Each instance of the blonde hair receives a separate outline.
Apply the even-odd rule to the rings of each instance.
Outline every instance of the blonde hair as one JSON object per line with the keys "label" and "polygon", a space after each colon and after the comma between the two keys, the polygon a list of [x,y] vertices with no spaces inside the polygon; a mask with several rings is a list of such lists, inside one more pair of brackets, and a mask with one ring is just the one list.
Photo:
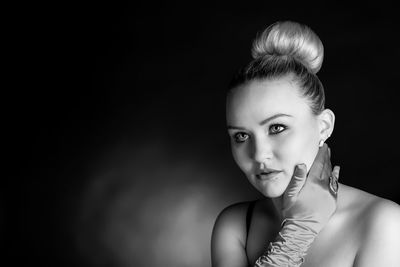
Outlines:
{"label": "blonde hair", "polygon": [[324,109],[325,99],[324,89],[322,84],[316,75],[322,65],[324,53],[324,49],[321,40],[310,28],[305,25],[290,21],[283,21],[274,23],[265,29],[253,42],[252,53],[253,59],[249,64],[239,71],[232,81],[229,88],[233,88],[246,82],[256,79],[269,79],[278,78],[291,73],[295,75],[295,79],[299,82],[304,97],[310,100],[310,107],[314,114],[319,114]]}
{"label": "blonde hair", "polygon": [[322,42],[314,32],[310,28],[305,25],[289,21],[282,22],[278,22],[271,25],[263,31],[261,35],[256,38],[253,43],[252,54],[253,58],[256,59],[261,57],[276,56],[276,55],[293,57],[294,58],[306,66],[312,73],[316,74],[320,69],[322,65],[324,50]]}

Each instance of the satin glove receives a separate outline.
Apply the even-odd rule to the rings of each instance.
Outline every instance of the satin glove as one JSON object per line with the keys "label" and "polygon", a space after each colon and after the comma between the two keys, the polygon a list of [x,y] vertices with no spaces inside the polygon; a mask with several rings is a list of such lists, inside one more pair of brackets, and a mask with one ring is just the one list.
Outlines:
{"label": "satin glove", "polygon": [[337,181],[339,176],[340,167],[336,165],[332,172],[330,157],[330,150],[325,142],[319,150],[307,176],[307,169],[305,164],[301,164],[296,166],[293,176],[285,192],[282,197],[282,208],[283,224],[289,220],[308,220],[313,221],[312,229],[315,233],[319,233],[336,210],[337,206],[337,194],[334,189],[337,189],[338,185]]}

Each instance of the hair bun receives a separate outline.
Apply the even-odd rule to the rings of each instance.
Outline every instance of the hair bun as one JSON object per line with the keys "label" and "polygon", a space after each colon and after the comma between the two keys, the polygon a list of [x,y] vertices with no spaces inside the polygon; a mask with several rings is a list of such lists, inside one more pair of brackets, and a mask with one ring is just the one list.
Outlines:
{"label": "hair bun", "polygon": [[252,55],[254,59],[271,56],[289,56],[299,61],[313,73],[316,74],[320,69],[322,65],[324,51],[322,43],[318,36],[307,26],[295,22],[287,21],[277,22],[271,25],[259,36],[253,41]]}

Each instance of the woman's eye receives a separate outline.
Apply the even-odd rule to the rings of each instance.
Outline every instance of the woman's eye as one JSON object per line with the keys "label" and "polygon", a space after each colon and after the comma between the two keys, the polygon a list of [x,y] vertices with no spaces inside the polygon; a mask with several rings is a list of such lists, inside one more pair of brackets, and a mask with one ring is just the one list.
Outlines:
{"label": "woman's eye", "polygon": [[286,128],[285,126],[278,124],[273,124],[275,125],[271,125],[270,128],[270,133],[273,134],[277,134],[285,130]]}
{"label": "woman's eye", "polygon": [[245,133],[238,133],[234,135],[235,142],[240,143],[241,143],[248,139],[249,136]]}

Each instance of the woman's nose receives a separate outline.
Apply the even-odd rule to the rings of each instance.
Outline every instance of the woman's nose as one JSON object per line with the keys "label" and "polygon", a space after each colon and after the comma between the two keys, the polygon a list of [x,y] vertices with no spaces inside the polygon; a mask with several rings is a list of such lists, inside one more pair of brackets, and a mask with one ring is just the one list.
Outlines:
{"label": "woman's nose", "polygon": [[271,145],[267,140],[259,139],[257,140],[255,140],[253,144],[253,153],[252,158],[256,161],[260,163],[263,163],[271,159],[272,157],[272,149]]}

